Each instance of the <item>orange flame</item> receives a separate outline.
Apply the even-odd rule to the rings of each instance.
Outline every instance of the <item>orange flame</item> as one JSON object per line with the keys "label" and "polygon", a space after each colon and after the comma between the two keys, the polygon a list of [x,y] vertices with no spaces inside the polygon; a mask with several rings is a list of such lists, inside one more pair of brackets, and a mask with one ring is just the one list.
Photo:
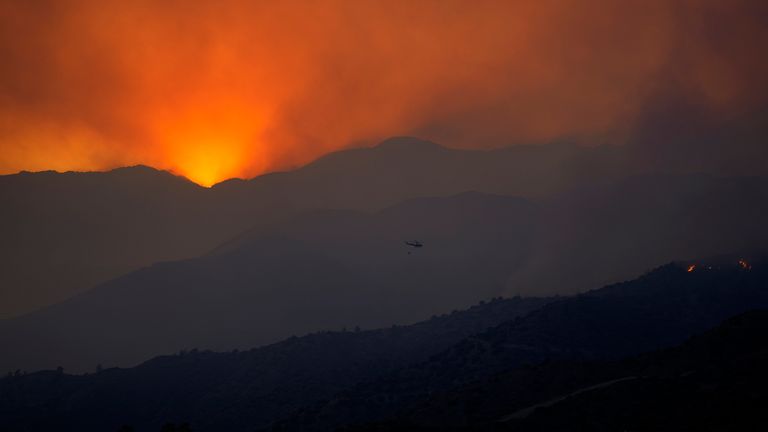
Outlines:
{"label": "orange flame", "polygon": [[694,264],[692,264],[688,266],[687,271],[688,273],[689,271],[689,273],[694,271],[695,270],[697,266]]}

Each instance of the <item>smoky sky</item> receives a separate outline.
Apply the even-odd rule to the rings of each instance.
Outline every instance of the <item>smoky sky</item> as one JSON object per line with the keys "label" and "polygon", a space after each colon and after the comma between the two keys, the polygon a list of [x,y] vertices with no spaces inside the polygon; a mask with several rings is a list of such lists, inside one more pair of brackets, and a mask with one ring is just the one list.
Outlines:
{"label": "smoky sky", "polygon": [[0,0],[0,173],[24,170],[96,170],[141,163],[176,172],[204,184],[294,167],[333,150],[372,143],[393,135],[416,135],[453,147],[488,148],[525,143],[543,143],[567,137],[588,144],[645,142],[640,157],[675,145],[675,139],[660,139],[655,134],[696,125],[706,126],[756,115],[765,105],[767,90],[768,6],[763,1],[614,1],[610,0],[470,1],[177,1],[18,1]]}

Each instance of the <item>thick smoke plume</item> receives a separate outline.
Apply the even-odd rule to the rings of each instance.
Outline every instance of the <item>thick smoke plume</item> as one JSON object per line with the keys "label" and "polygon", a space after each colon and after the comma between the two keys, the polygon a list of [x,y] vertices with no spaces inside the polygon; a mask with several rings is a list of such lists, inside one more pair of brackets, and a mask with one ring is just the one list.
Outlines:
{"label": "thick smoke plume", "polygon": [[52,169],[95,170],[140,163],[174,171],[206,185],[234,176],[246,177],[303,164],[331,150],[372,143],[392,135],[413,134],[455,147],[482,148],[567,138],[590,144],[652,141],[651,155],[663,141],[652,132],[667,130],[657,119],[677,115],[666,107],[685,106],[686,116],[727,121],[764,106],[768,79],[766,1],[613,1],[609,0],[547,1],[216,1],[1,1],[0,15],[0,172]]}

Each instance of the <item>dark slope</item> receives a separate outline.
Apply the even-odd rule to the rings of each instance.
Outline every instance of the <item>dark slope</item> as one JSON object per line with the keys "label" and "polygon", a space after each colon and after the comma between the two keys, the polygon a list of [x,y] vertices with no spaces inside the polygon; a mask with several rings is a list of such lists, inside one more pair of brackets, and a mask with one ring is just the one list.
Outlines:
{"label": "dark slope", "polygon": [[394,138],[372,148],[348,150],[331,154],[297,170],[261,176],[248,181],[232,180],[207,189],[170,174],[145,167],[132,167],[101,173],[65,173],[45,172],[0,176],[0,237],[0,318],[17,315],[63,300],[96,284],[155,262],[196,257],[248,229],[303,210],[323,208],[378,210],[413,197],[448,195],[471,191],[529,196],[542,194],[624,173],[615,162],[621,152],[614,148],[582,148],[568,145],[521,146],[491,151],[465,151],[453,150],[413,138]]}
{"label": "dark slope", "polygon": [[692,338],[679,347],[653,352],[618,362],[553,362],[521,368],[483,380],[449,392],[434,395],[397,419],[375,424],[360,425],[344,429],[351,431],[416,430],[423,431],[451,430],[456,431],[614,431],[621,430],[644,431],[677,431],[681,430],[714,431],[730,430],[751,431],[762,430],[768,417],[764,409],[768,379],[765,363],[768,359],[768,310],[747,312],[729,319],[714,329]]}
{"label": "dark slope", "polygon": [[749,270],[742,269],[732,259],[718,268],[688,272],[684,266],[671,264],[660,268],[636,280],[611,286],[554,302],[524,317],[504,323],[474,337],[469,338],[422,364],[403,369],[394,374],[339,394],[325,403],[296,413],[276,426],[276,430],[330,430],[341,425],[381,420],[406,412],[432,394],[451,390],[517,367],[547,361],[590,361],[614,359],[681,343],[691,335],[705,331],[728,317],[753,308],[768,308],[768,272],[763,262]]}
{"label": "dark slope", "polygon": [[0,236],[3,240],[0,244],[0,318],[14,315],[64,300],[97,284],[155,262],[194,257],[206,252],[222,241],[258,223],[273,220],[282,208],[266,198],[251,201],[245,197],[229,197],[215,194],[183,178],[146,167],[138,166],[99,173],[65,173],[45,172],[0,176]]}
{"label": "dark slope", "polygon": [[726,430],[761,431],[768,420],[765,404],[768,400],[765,391],[768,381],[768,372],[765,367],[768,356],[766,341],[768,337],[768,311],[755,311],[734,318],[714,330],[692,340],[678,349],[647,355],[617,367],[620,375],[640,377],[575,396],[553,406],[536,412],[519,425],[511,424],[508,429],[527,431],[555,431],[588,430],[599,431],[622,430],[671,431],[690,430],[715,432]]}
{"label": "dark slope", "polygon": [[[347,211],[321,212],[291,219],[243,244],[198,259],[157,264],[109,282],[71,300],[16,319],[0,323],[0,344],[16,348],[0,359],[0,367],[4,370],[54,368],[60,365],[69,370],[91,370],[97,364],[127,366],[152,356],[194,347],[222,350],[250,347],[317,330],[359,326],[369,328],[409,322],[497,295],[510,268],[530,245],[529,230],[536,210],[523,199],[465,194],[449,198],[417,200],[374,214]],[[402,242],[419,232],[428,246],[414,252]],[[498,221],[492,224],[480,225],[480,221]]]}
{"label": "dark slope", "polygon": [[[418,413],[421,424],[442,426],[429,413],[440,408],[444,392],[451,398],[482,395],[485,390],[472,391],[473,386],[504,381],[508,378],[489,378],[501,373],[512,377],[513,385],[533,385],[530,399],[513,397],[507,414],[594,383],[615,379],[617,369],[591,363],[673,345],[720,322],[725,317],[757,307],[768,307],[768,276],[764,262],[754,262],[751,271],[735,265],[733,257],[698,265],[714,268],[689,272],[679,265],[669,264],[640,278],[541,306],[541,300],[518,299],[497,301],[415,325],[386,330],[316,334],[241,353],[220,354],[201,352],[158,358],[131,369],[113,369],[82,377],[47,371],[0,380],[0,425],[13,432],[22,424],[31,425],[29,430],[44,430],[52,425],[77,430],[109,430],[127,422],[152,431],[165,421],[191,421],[196,430],[253,430],[283,416],[289,419],[276,424],[277,430],[329,430],[341,425],[389,418],[399,414]],[[552,362],[545,373],[529,365],[546,360]],[[556,377],[546,386],[536,387],[550,376]],[[533,310],[521,318],[506,319]]]}
{"label": "dark slope", "polygon": [[45,430],[52,427],[62,430],[105,431],[116,430],[123,422],[139,426],[139,430],[156,430],[166,421],[192,421],[196,430],[247,430],[266,425],[302,405],[327,397],[344,388],[411,363],[421,361],[468,336],[535,309],[546,303],[548,299],[499,299],[413,325],[368,331],[322,332],[239,353],[190,352],[180,355],[156,358],[132,369],[109,369],[95,374],[75,376],[54,372],[42,372],[0,380],[0,431]]}
{"label": "dark slope", "polygon": [[485,151],[449,149],[430,142],[411,137],[396,137],[387,140],[374,147],[348,150],[329,154],[306,166],[291,172],[270,174],[247,181],[230,181],[216,185],[213,189],[246,191],[260,195],[264,193],[277,194],[297,206],[304,208],[381,209],[408,198],[447,195],[468,191],[529,197],[542,196],[597,181],[606,181],[627,175],[634,171],[622,167],[624,152],[621,147],[584,147],[563,143],[540,145],[518,145],[506,148]]}
{"label": "dark slope", "polygon": [[[143,167],[124,168],[104,173],[24,173],[0,177],[0,234],[5,241],[0,242],[0,318],[18,315],[67,298],[102,282],[155,262],[196,257],[244,231],[307,210],[321,208],[378,210],[413,197],[451,195],[467,191],[528,197],[545,197],[588,185],[605,184],[640,172],[624,163],[626,149],[619,147],[585,148],[567,144],[523,145],[488,151],[453,150],[411,137],[392,138],[376,147],[335,152],[294,171],[264,175],[248,181],[231,180],[207,190],[170,174]],[[605,204],[595,197],[569,194],[565,201],[556,200],[551,226],[541,226],[541,242],[529,266],[511,279],[509,292],[529,292],[531,285],[552,292],[560,288],[562,280],[578,280],[572,291],[627,277],[670,259],[739,249],[737,235],[721,249],[697,247],[660,249],[664,255],[651,259],[629,256],[622,235],[598,237],[603,251],[617,245],[624,253],[600,257],[606,265],[593,275],[584,275],[583,266],[567,254],[591,232],[601,228],[601,217],[612,217]],[[664,208],[643,206],[654,201],[648,194],[668,187],[662,183],[647,182],[634,202],[635,188],[616,192],[625,200],[615,207],[640,214]],[[631,219],[627,232],[640,230],[653,232],[660,218],[676,219],[680,206],[670,206],[670,211],[651,214],[649,223]],[[551,262],[563,266],[562,277],[534,281]],[[762,216],[754,211],[758,203],[766,203],[764,190],[758,190],[746,215]],[[738,226],[730,216],[723,222],[699,226],[703,229]],[[685,230],[666,225],[664,235],[679,237]],[[749,188],[725,192],[737,197],[748,197]],[[551,247],[561,239],[571,239],[571,247]],[[690,187],[699,192],[708,190],[706,180]],[[720,215],[729,205],[719,205],[712,214]],[[686,244],[693,236],[689,235],[677,244]],[[564,255],[549,256],[560,248]],[[641,251],[648,253],[649,240]],[[699,203],[710,201],[704,195]],[[700,235],[693,240],[710,238]],[[712,193],[719,194],[717,185]]]}
{"label": "dark slope", "polygon": [[[74,293],[158,259],[179,258],[180,252],[165,234],[185,239],[183,223],[175,229],[170,225],[172,220],[197,209],[194,203],[200,194],[198,186],[183,179],[144,167],[133,167],[106,173],[25,173],[0,177],[0,200],[4,209],[0,214],[0,266],[0,318],[62,300]],[[157,238],[165,238],[164,246],[147,250],[146,246]],[[133,218],[136,224],[124,223]]]}
{"label": "dark slope", "polygon": [[[513,197],[467,193],[449,197],[413,199],[375,213],[346,210],[326,210],[301,213],[250,230],[197,259],[155,265],[104,284],[78,298],[14,320],[0,322],[0,343],[18,348],[0,359],[0,370],[53,368],[60,364],[69,370],[90,370],[97,364],[127,366],[152,356],[192,347],[221,350],[250,347],[321,329],[361,326],[368,328],[407,322],[499,295],[570,293],[637,275],[670,259],[743,250],[768,243],[768,183],[762,178],[719,178],[694,174],[690,176],[640,176],[603,186],[578,189],[553,200],[533,202]],[[402,242],[417,239],[426,247],[413,251]]]}

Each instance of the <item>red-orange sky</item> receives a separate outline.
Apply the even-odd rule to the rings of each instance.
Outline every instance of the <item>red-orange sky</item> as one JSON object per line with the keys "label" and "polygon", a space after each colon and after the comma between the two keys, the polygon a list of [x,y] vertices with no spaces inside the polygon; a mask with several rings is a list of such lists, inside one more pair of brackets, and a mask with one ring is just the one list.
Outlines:
{"label": "red-orange sky", "polygon": [[230,177],[247,177],[303,164],[329,151],[373,142],[394,135],[416,135],[455,147],[486,148],[525,142],[542,142],[564,136],[595,143],[622,141],[647,102],[671,80],[686,89],[705,109],[725,113],[763,103],[768,73],[765,57],[766,1],[655,0],[417,1],[297,1],[67,0],[58,1],[0,0],[0,174],[26,170],[101,170],[124,165],[145,164],[179,173],[205,186]]}

